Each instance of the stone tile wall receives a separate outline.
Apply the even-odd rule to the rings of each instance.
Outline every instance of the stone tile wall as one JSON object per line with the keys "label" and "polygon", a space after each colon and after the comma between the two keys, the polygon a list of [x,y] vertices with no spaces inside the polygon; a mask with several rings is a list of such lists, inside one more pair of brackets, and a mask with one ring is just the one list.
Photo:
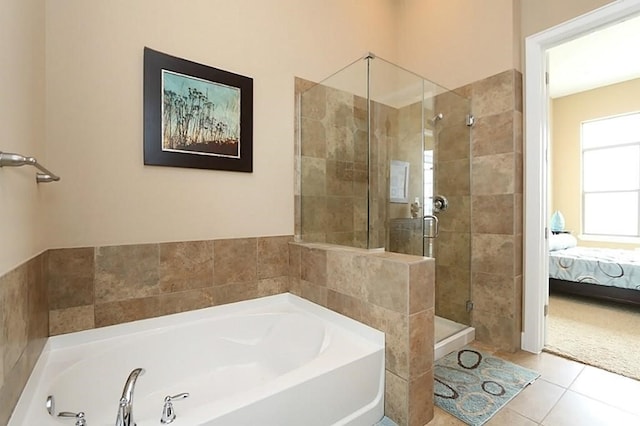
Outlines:
{"label": "stone tile wall", "polygon": [[386,338],[386,371],[385,414],[401,426],[422,426],[430,421],[433,416],[434,286],[434,260],[421,257],[378,251],[369,251],[352,248],[309,243],[290,243],[290,260],[291,292],[385,332]]}
{"label": "stone tile wall", "polygon": [[49,250],[46,268],[49,281],[50,335],[54,335],[191,310],[284,292],[288,287],[288,246],[291,236],[266,237],[84,248],[58,249]]}
{"label": "stone tile wall", "polygon": [[510,70],[471,84],[463,90],[470,91],[476,123],[472,131],[472,175],[471,184],[472,202],[472,299],[474,303],[472,314],[472,324],[476,329],[476,339],[509,351],[517,350],[520,346],[522,315],[523,257],[523,158],[522,113],[522,74],[516,70]]}
{"label": "stone tile wall", "polygon": [[46,254],[41,254],[0,277],[0,424],[6,425],[42,349],[48,335],[48,306],[45,275],[45,264]]}

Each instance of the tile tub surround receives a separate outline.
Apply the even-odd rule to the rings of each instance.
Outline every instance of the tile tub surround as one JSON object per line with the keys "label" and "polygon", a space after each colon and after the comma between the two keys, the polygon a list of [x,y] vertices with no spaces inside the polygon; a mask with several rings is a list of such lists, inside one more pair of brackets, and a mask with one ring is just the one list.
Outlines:
{"label": "tile tub surround", "polygon": [[290,288],[291,292],[385,332],[386,336],[386,375],[385,414],[399,425],[421,426],[427,423],[433,416],[434,284],[434,259],[415,256],[317,243],[302,243],[292,242],[290,246]]}
{"label": "tile tub surround", "polygon": [[0,425],[7,424],[9,418],[18,399],[41,352],[48,335],[48,306],[45,273],[45,260],[48,254],[44,253],[31,259],[0,277]]}
{"label": "tile tub surround", "polygon": [[49,251],[46,269],[49,285],[49,326],[50,336],[191,310],[285,292],[288,288],[288,246],[291,236],[264,237],[98,247],[55,249]]}

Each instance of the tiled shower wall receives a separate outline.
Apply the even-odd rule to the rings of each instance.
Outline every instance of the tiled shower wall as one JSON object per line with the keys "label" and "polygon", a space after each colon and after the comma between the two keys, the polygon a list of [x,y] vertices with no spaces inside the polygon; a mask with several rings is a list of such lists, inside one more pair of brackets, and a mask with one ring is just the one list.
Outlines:
{"label": "tiled shower wall", "polygon": [[0,425],[6,424],[25,384],[41,352],[48,334],[48,312],[47,289],[45,275],[46,253],[37,256],[4,275],[0,277]]}
{"label": "tiled shower wall", "polygon": [[505,350],[514,351],[520,348],[522,315],[523,259],[523,164],[522,105],[522,74],[516,70],[509,70],[467,86],[464,90],[469,90],[476,122],[472,132],[472,177],[471,181],[472,203],[472,297],[474,304],[472,315],[472,324],[476,329],[476,338]]}

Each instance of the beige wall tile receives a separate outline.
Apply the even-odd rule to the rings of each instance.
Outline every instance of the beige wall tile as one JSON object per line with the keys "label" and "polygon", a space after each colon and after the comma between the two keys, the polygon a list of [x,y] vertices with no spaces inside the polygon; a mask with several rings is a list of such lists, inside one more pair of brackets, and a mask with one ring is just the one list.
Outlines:
{"label": "beige wall tile", "polygon": [[[320,233],[324,234],[327,228],[327,201],[326,197],[316,196],[302,196],[301,203],[301,229],[303,235],[309,235],[315,233]],[[305,237],[305,241],[317,241],[316,239],[308,240]]]}
{"label": "beige wall tile", "polygon": [[516,218],[515,199],[515,194],[501,194],[499,195],[480,195],[472,197],[472,209],[473,213],[472,222],[473,233],[498,234],[514,235]]}
{"label": "beige wall tile", "polygon": [[27,267],[25,263],[10,272],[3,277],[3,318],[4,326],[2,331],[4,335],[3,354],[3,360],[5,375],[12,370],[26,347],[28,342],[28,315],[29,311]]}
{"label": "beige wall tile", "polygon": [[514,278],[509,275],[502,275],[498,274],[474,272],[472,276],[473,286],[472,300],[474,301],[474,309],[478,309],[487,312],[491,311],[500,316],[510,316],[515,313],[516,305],[516,292]]}
{"label": "beige wall tile", "polygon": [[304,156],[301,157],[301,194],[304,196],[326,196],[326,164],[327,160],[323,159]]}
{"label": "beige wall tile", "polygon": [[461,268],[466,268],[470,261],[471,257],[471,235],[466,232],[449,232],[441,230],[439,236],[435,241],[435,261],[438,266],[455,266]]}
{"label": "beige wall tile", "polygon": [[269,296],[277,294],[284,293],[289,291],[289,276],[280,276],[278,277],[262,279],[258,281],[257,297]]}
{"label": "beige wall tile", "polygon": [[434,396],[434,385],[433,370],[431,368],[423,374],[413,379],[408,382],[408,395],[409,413],[408,426],[422,426],[427,424],[434,416],[434,406],[433,402]]}
{"label": "beige wall tile", "polygon": [[158,315],[153,315],[156,316],[167,315],[177,313],[200,309],[212,306],[213,304],[211,288],[204,288],[198,289],[164,294],[157,296]]}
{"label": "beige wall tile", "polygon": [[289,247],[289,270],[288,274],[290,278],[301,279],[301,252],[302,248],[299,244],[291,241],[288,245]]}
{"label": "beige wall tile", "polygon": [[514,129],[515,130],[516,113],[513,110],[487,116],[479,117],[476,122],[471,133],[472,152],[474,157],[496,154],[515,152],[516,148]]}
{"label": "beige wall tile", "polygon": [[96,269],[95,280],[95,303],[104,303],[135,298],[145,297],[159,294],[160,290],[159,283],[159,244],[145,244],[143,245],[134,245],[103,247],[96,248],[95,264]]}
{"label": "beige wall tile", "polygon": [[300,147],[302,156],[309,157],[313,157],[322,159],[326,159],[326,141],[325,128],[323,123],[316,119],[312,119],[303,117],[301,120],[301,138],[305,143]]}
{"label": "beige wall tile", "polygon": [[274,236],[272,237],[259,237],[257,241],[257,278],[260,279],[270,278],[288,275],[289,263],[289,243],[292,239],[291,236]]}
{"label": "beige wall tile", "polygon": [[353,197],[331,197],[327,197],[327,210],[326,217],[327,233],[332,232],[354,232],[354,201]]}
{"label": "beige wall tile", "polygon": [[514,70],[509,70],[476,82],[472,83],[471,95],[472,103],[472,110],[477,118],[500,113],[507,111],[511,111],[515,109],[516,97],[514,91]]}
{"label": "beige wall tile", "polygon": [[354,196],[354,163],[350,162],[331,160],[326,160],[326,194],[330,196]]}
{"label": "beige wall tile", "polygon": [[434,308],[409,315],[409,357],[410,361],[409,370],[409,380],[414,380],[428,372],[433,368],[434,356]]}
{"label": "beige wall tile", "polygon": [[254,299],[258,297],[258,281],[248,281],[246,282],[236,282],[229,284],[215,286],[209,289],[207,289],[211,294],[212,305],[218,305],[237,302],[244,300]]}
{"label": "beige wall tile", "polygon": [[471,185],[474,196],[482,195],[503,194],[511,194],[515,192],[516,186],[516,154],[510,153],[505,154],[498,154],[472,158],[472,181]]}
{"label": "beige wall tile", "polygon": [[517,326],[517,323],[512,315],[507,316],[497,315],[495,310],[484,311],[479,309],[472,310],[472,325],[475,329],[476,339],[481,342],[490,342],[492,346],[505,351],[514,351],[520,348],[520,330]]}
{"label": "beige wall tile", "polygon": [[472,240],[472,271],[477,272],[483,272],[497,274],[502,274],[510,276],[514,276],[515,270],[515,237],[511,235],[485,234],[474,234]]}
{"label": "beige wall tile", "polygon": [[445,212],[441,212],[438,216],[439,220],[439,228],[441,232],[471,232],[471,195],[446,195],[449,204],[449,208]]}
{"label": "beige wall tile", "polygon": [[404,314],[408,313],[409,271],[408,264],[385,259],[374,255],[366,257],[365,266],[367,284],[367,301],[376,305]]}
{"label": "beige wall tile", "polygon": [[213,285],[214,270],[213,251],[213,241],[194,241],[191,242],[163,243],[159,245],[159,254],[160,258],[159,269],[159,273],[160,291],[164,293],[175,292],[211,286]]}
{"label": "beige wall tile", "polygon": [[320,286],[326,286],[327,282],[327,254],[326,250],[317,248],[301,247],[301,279]]}
{"label": "beige wall tile", "polygon": [[78,331],[91,329],[95,328],[94,305],[81,306],[61,309],[51,310],[49,313],[49,334],[52,336],[74,332]]}
{"label": "beige wall tile", "polygon": [[328,289],[324,286],[318,285],[301,279],[300,283],[300,296],[313,302],[323,306],[327,306],[327,295]]}
{"label": "beige wall tile", "polygon": [[94,255],[94,248],[84,248],[58,249],[49,250],[47,254],[47,266],[49,301],[51,309],[60,309],[91,304],[94,302],[94,276],[95,272]]}
{"label": "beige wall tile", "polygon": [[433,285],[435,281],[435,259],[427,259],[426,261],[413,263],[409,265],[409,314],[413,314],[425,310],[434,308],[435,300],[435,293]]}
{"label": "beige wall tile", "polygon": [[156,296],[154,297],[133,298],[102,303],[96,303],[94,307],[95,317],[95,327],[101,327],[143,319],[156,317],[162,315],[159,304],[160,298]]}
{"label": "beige wall tile", "polygon": [[350,296],[334,290],[328,289],[327,294],[327,307],[332,310],[356,320],[356,321],[365,322],[365,317],[364,312],[369,308],[366,302],[359,298]]}
{"label": "beige wall tile", "polygon": [[[37,358],[39,355],[47,337],[49,336],[49,304],[46,265],[46,253],[34,258],[27,262],[28,298],[28,344],[30,352],[36,352],[31,354]],[[35,358],[30,365],[35,364]]]}
{"label": "beige wall tile", "polygon": [[354,252],[334,250],[326,253],[327,273],[327,287],[339,293],[353,297],[362,300],[366,300],[367,289],[366,288],[367,282],[365,257]]}
{"label": "beige wall tile", "polygon": [[252,282],[257,280],[257,238],[239,238],[237,239],[223,239],[214,241],[214,285],[221,285],[239,282]]}
{"label": "beige wall tile", "polygon": [[385,415],[388,417],[400,426],[408,424],[408,400],[409,396],[408,391],[408,384],[406,379],[403,379],[388,371],[386,371],[385,378]]}
{"label": "beige wall tile", "polygon": [[443,194],[448,196],[459,195],[470,195],[470,164],[469,159],[462,159],[460,160],[444,161],[437,164],[435,172],[436,178],[436,193]]}
{"label": "beige wall tile", "polygon": [[326,114],[326,87],[321,85],[315,85],[301,93],[300,105],[301,109],[301,116],[307,118],[318,120],[322,120]]}

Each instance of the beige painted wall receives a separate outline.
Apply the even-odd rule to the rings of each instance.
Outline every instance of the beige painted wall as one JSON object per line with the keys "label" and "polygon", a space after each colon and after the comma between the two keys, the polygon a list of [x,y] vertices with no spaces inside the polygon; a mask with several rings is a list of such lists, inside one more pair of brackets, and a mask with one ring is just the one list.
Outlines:
{"label": "beige painted wall", "polygon": [[[0,151],[17,153],[35,157],[48,167],[48,163],[44,148],[44,128],[45,124],[44,105],[44,0],[3,0],[0,4],[0,55],[3,59],[0,75],[0,114],[1,120]],[[35,169],[31,167],[12,168],[2,167],[0,173],[0,276],[46,248],[39,205],[42,197],[52,190],[51,184],[35,184]]]}
{"label": "beige painted wall", "polygon": [[[637,95],[640,91],[640,79],[634,80],[555,99],[552,103],[552,120],[551,157],[552,161],[550,185],[552,192],[550,211],[560,210],[564,214],[567,229],[573,231],[574,235],[579,234],[581,219],[581,177],[580,125],[582,121],[640,110],[640,99]],[[631,248],[639,245],[633,245],[587,241],[579,240],[579,245],[586,246]]]}
{"label": "beige painted wall", "polygon": [[[182,3],[166,0],[88,2],[81,0],[10,0],[2,2],[0,51],[6,59],[0,112],[6,121],[1,149],[34,155],[64,179],[57,184],[33,186],[33,172],[25,168],[0,171],[0,219],[4,225],[0,255],[0,274],[46,248],[285,234],[293,233],[293,75],[320,81],[368,50],[447,87],[458,87],[514,67],[519,62],[516,38],[536,32],[608,3],[602,0],[495,0],[482,2],[421,0],[281,0],[259,1],[193,0],[187,9]],[[145,45],[171,54],[254,77],[254,174],[142,166],[142,50]],[[46,35],[46,103],[42,97]]]}
{"label": "beige painted wall", "polygon": [[556,0],[519,0],[521,3],[521,30],[523,38],[537,33],[567,21],[615,1],[616,0],[564,0],[560,1]]}
{"label": "beige painted wall", "polygon": [[453,89],[475,81],[483,79],[514,67],[514,25],[514,11],[513,0],[472,1],[464,0],[399,0],[400,11],[398,28],[399,58],[401,65],[447,88]]}
{"label": "beige painted wall", "polygon": [[[83,246],[293,234],[293,201],[294,75],[318,82],[371,50],[395,61],[394,12],[392,0],[319,0],[221,1],[202,0],[185,3],[171,0],[103,1],[68,0],[47,2],[47,128],[51,167],[64,178],[48,201],[52,213],[48,222],[51,247]],[[142,80],[143,46],[254,78],[254,172],[250,174],[216,171],[143,166]]]}

